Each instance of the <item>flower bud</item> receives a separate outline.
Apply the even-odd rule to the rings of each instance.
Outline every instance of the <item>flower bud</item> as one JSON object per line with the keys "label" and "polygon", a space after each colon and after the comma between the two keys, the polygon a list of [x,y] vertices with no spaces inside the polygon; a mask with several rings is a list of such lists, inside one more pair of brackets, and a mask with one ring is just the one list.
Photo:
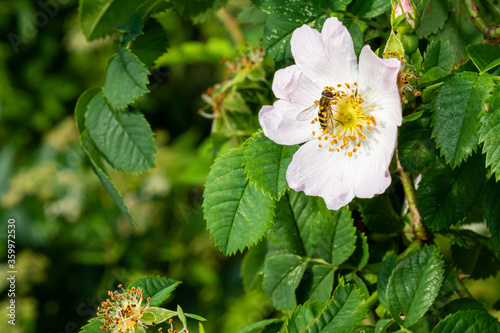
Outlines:
{"label": "flower bud", "polygon": [[393,5],[393,10],[391,16],[391,24],[395,30],[401,33],[410,32],[410,33],[417,29],[420,23],[419,15],[414,4],[412,0],[394,0]]}

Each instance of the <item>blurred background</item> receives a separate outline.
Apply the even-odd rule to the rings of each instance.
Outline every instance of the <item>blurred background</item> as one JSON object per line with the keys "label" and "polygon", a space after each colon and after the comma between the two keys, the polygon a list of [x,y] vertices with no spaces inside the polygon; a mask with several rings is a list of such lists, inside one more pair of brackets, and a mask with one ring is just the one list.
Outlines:
{"label": "blurred background", "polygon": [[[207,231],[202,209],[203,184],[217,153],[242,142],[258,127],[256,116],[262,105],[274,102],[270,86],[275,68],[256,50],[252,59],[261,62],[256,66],[234,58],[244,52],[243,40],[258,47],[267,16],[246,0],[215,1],[213,9],[200,8],[200,14],[169,11],[154,17],[163,27],[168,40],[168,51],[158,59],[150,77],[149,93],[135,102],[154,130],[157,148],[156,167],[148,173],[134,176],[108,169],[140,228],[136,231],[120,212],[99,181],[81,147],[73,113],[77,99],[87,88],[104,85],[108,62],[114,51],[112,38],[87,43],[78,24],[78,0],[0,0],[0,199],[0,332],[36,332],[69,333],[78,332],[95,313],[98,304],[106,298],[107,292],[142,276],[159,275],[182,282],[165,306],[173,310],[179,303],[186,312],[198,314],[208,319],[204,325],[206,332],[235,332],[249,324],[273,315],[272,301],[262,290],[245,293],[240,275],[242,254],[226,257],[216,248]],[[16,326],[7,324],[8,289],[6,256],[7,222],[10,217],[16,219]],[[471,292],[491,310],[500,293],[500,283],[491,277],[469,284]],[[235,79],[218,95],[210,88],[226,79]],[[237,73],[229,73],[224,58],[232,60]],[[210,118],[223,110],[225,118],[216,122]],[[197,323],[191,320],[190,332],[198,332]],[[231,116],[231,127],[224,121]]]}
{"label": "blurred background", "polygon": [[[78,0],[1,0],[0,5],[0,217],[0,332],[77,332],[94,315],[98,304],[106,298],[106,292],[142,276],[157,275],[183,281],[165,307],[174,309],[179,303],[186,312],[200,314],[209,320],[205,325],[206,332],[233,332],[268,315],[272,304],[262,291],[244,294],[240,276],[241,254],[226,259],[214,245],[206,229],[201,206],[204,181],[214,158],[214,147],[209,136],[213,121],[199,115],[198,110],[206,105],[200,94],[224,78],[226,65],[220,62],[223,57],[233,58],[242,39],[258,41],[264,25],[243,25],[230,33],[228,28],[250,1],[232,1],[223,11],[215,6],[193,20],[183,19],[182,13],[167,12],[156,18],[163,26],[169,41],[169,51],[159,59],[150,78],[150,93],[136,102],[153,128],[157,145],[156,168],[147,173],[134,176],[110,170],[111,176],[140,227],[136,231],[122,215],[99,181],[81,148],[73,113],[78,96],[90,87],[103,85],[109,59],[114,51],[111,38],[87,43],[78,24]],[[16,219],[16,327],[7,323],[6,239],[8,218]],[[197,332],[197,322],[190,321],[192,331]],[[258,110],[255,106],[251,111],[253,117]]]}

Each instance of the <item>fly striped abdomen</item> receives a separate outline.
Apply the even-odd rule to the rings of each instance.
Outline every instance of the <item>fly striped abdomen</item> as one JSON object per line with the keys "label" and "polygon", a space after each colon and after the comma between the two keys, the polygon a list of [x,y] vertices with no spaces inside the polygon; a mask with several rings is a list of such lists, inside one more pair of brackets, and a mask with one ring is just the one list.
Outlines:
{"label": "fly striped abdomen", "polygon": [[319,103],[318,117],[321,129],[326,130],[328,129],[328,116],[327,112],[330,112],[330,105],[331,101],[334,96],[334,94],[330,91],[326,90],[322,92],[321,100],[320,98]]}

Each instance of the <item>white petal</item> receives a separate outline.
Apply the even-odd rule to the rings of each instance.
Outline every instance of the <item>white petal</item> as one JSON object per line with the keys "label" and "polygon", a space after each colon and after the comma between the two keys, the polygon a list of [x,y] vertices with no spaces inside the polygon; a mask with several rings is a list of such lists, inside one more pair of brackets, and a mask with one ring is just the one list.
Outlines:
{"label": "white petal", "polygon": [[291,50],[298,68],[312,81],[321,87],[328,86],[332,86],[338,83],[342,83],[355,81],[357,76],[357,64],[352,39],[346,28],[339,22],[337,18],[331,18],[326,20],[321,34],[317,31],[306,25],[295,30],[291,39]]}
{"label": "white petal", "polygon": [[369,114],[374,116],[377,121],[387,121],[392,122],[397,125],[401,125],[402,117],[401,101],[397,85],[397,76],[401,65],[399,60],[393,58],[387,59],[382,59],[378,57],[371,50],[369,46],[365,46],[361,51],[359,63],[359,74],[358,85],[360,94],[365,101],[365,105],[375,105],[375,107],[370,109]]}
{"label": "white petal", "polygon": [[313,138],[312,131],[317,130],[318,126],[317,124],[313,125],[310,121],[300,121],[296,120],[297,114],[301,112],[303,109],[301,105],[292,103],[286,100],[278,100],[271,106],[263,106],[259,113],[259,121],[265,135],[270,139],[279,144],[290,145],[302,143],[310,140]]}
{"label": "white petal", "polygon": [[351,157],[347,157],[347,151],[335,152],[329,152],[327,147],[320,148],[317,140],[311,141],[303,145],[295,154],[287,170],[287,181],[290,187],[297,191],[303,191],[308,195],[319,196],[323,198],[328,208],[335,210],[347,204],[355,197],[370,198],[377,194],[383,193],[391,183],[391,177],[388,169],[395,147],[397,128],[392,122],[387,128],[378,127],[363,143],[356,153]]}
{"label": "white petal", "polygon": [[323,87],[319,87],[310,80],[300,71],[296,65],[294,65],[278,70],[275,74],[272,86],[272,90],[277,98],[287,100],[293,103],[300,104],[302,110],[313,104],[314,101],[319,99],[323,90]]}
{"label": "white petal", "polygon": [[306,195],[319,196],[323,198],[328,208],[336,210],[350,202],[354,197],[353,187],[355,174],[350,171],[347,158],[343,158],[341,154],[329,152],[328,149],[318,147],[318,141],[314,140],[305,144],[295,153],[291,162],[287,170],[286,178],[289,186],[296,191],[304,191]]}

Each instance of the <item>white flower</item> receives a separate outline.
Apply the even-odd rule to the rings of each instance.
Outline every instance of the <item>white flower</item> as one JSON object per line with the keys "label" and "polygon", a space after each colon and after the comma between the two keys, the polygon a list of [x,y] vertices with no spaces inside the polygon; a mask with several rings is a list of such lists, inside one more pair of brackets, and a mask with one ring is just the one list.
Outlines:
{"label": "white flower", "polygon": [[[369,198],[384,192],[392,180],[388,168],[396,143],[397,129],[402,120],[400,97],[396,81],[401,62],[396,59],[381,59],[372,52],[369,46],[363,47],[359,59],[359,67],[350,34],[337,18],[329,18],[325,22],[321,33],[305,25],[295,30],[291,39],[291,48],[296,64],[276,71],[272,88],[278,100],[271,106],[264,106],[259,113],[259,120],[265,135],[278,144],[289,145],[304,143],[294,155],[286,174],[288,185],[296,191],[303,191],[308,195],[323,197],[329,209],[336,210],[350,202],[354,197]],[[327,96],[332,96],[329,108],[324,108],[326,120],[320,118],[318,105],[325,90]],[[302,111],[314,105],[315,111]]]}

